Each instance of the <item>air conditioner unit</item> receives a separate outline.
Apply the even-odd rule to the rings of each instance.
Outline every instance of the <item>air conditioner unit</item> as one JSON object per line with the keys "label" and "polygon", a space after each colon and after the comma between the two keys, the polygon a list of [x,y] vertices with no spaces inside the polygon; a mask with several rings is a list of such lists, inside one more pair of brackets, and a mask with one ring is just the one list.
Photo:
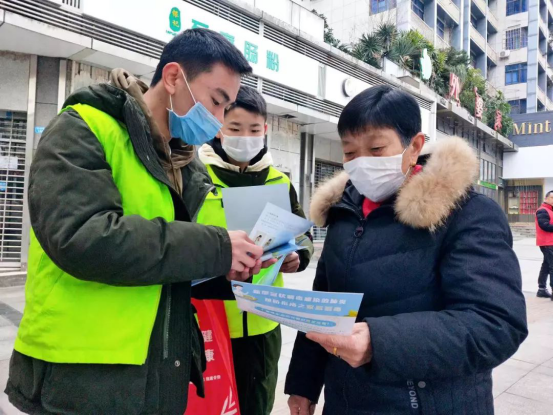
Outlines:
{"label": "air conditioner unit", "polygon": [[501,59],[507,59],[510,55],[511,51],[509,50],[502,50],[499,55]]}

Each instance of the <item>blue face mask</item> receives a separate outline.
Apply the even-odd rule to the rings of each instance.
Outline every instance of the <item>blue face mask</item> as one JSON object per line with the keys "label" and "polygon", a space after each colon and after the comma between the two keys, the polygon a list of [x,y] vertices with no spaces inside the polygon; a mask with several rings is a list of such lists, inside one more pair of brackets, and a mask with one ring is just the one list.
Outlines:
{"label": "blue face mask", "polygon": [[184,74],[181,70],[185,81],[195,105],[190,109],[186,115],[180,116],[176,114],[173,110],[172,98],[170,97],[171,110],[169,110],[169,128],[171,137],[180,139],[190,145],[201,145],[214,138],[222,127],[222,125],[213,114],[208,111],[202,103],[196,101],[194,97]]}

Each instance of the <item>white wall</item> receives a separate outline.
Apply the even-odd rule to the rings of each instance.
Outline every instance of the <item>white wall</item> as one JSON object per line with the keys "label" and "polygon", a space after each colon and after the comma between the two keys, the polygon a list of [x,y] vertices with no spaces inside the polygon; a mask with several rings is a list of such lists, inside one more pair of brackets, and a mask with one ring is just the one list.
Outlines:
{"label": "white wall", "polygon": [[315,158],[320,160],[343,164],[343,154],[342,150],[341,141],[328,139],[315,136]]}
{"label": "white wall", "polygon": [[504,153],[504,172],[503,170],[504,179],[523,179],[553,177],[552,163],[553,157],[553,145],[551,146],[521,147],[518,152],[508,153]]}
{"label": "white wall", "polygon": [[28,112],[28,93],[30,60],[28,55],[24,55],[0,51],[0,110]]}
{"label": "white wall", "polygon": [[550,191],[553,191],[553,177],[549,177],[544,179],[544,194]]}
{"label": "white wall", "polygon": [[299,125],[286,119],[275,116],[269,116],[268,121],[269,125],[268,136],[270,151],[273,157],[274,167],[283,172],[290,173],[292,183],[299,193],[300,169],[301,137]]}

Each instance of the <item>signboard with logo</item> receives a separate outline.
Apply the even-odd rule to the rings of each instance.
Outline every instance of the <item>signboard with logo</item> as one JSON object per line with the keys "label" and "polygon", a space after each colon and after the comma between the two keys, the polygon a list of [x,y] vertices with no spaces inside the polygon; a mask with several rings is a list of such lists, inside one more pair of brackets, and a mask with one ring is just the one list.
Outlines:
{"label": "signboard with logo", "polygon": [[536,112],[538,113],[520,114],[512,115],[514,126],[513,131],[509,138],[514,143],[520,147],[544,146],[553,145],[553,112]]}
{"label": "signboard with logo", "polygon": [[222,34],[242,52],[252,67],[255,75],[304,92],[316,96],[318,91],[318,62],[250,31],[185,2],[173,0],[135,0],[130,8],[128,2],[107,0],[84,1],[83,13],[119,26],[168,43],[172,38],[184,30],[192,28],[207,28]]}

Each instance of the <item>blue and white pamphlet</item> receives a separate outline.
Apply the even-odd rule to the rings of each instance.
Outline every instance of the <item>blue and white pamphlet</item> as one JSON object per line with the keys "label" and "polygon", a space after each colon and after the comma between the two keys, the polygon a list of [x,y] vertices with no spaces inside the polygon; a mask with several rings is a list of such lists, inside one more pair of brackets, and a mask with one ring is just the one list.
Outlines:
{"label": "blue and white pamphlet", "polygon": [[246,312],[252,313],[298,330],[304,332],[315,332],[338,335],[351,335],[363,296],[364,294],[306,291],[238,282],[232,282],[233,291],[239,308]]}

